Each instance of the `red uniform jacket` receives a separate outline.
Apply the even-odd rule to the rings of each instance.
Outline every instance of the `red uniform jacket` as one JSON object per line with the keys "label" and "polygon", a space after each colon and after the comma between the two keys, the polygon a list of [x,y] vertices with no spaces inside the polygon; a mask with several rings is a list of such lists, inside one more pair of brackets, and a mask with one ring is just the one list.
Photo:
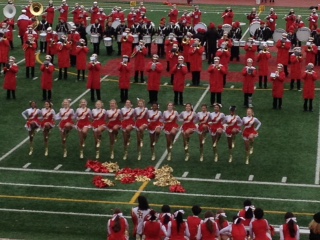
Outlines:
{"label": "red uniform jacket", "polygon": [[13,41],[13,32],[14,26],[15,24],[14,19],[10,19],[6,22],[8,26],[8,30],[5,34],[5,35],[9,41]]}
{"label": "red uniform jacket", "polygon": [[53,55],[57,54],[58,50],[57,49],[56,44],[58,41],[58,35],[53,33],[47,33],[46,41],[47,43],[47,54],[52,55]]}
{"label": "red uniform jacket", "polygon": [[252,62],[255,62],[255,55],[257,51],[257,47],[256,45],[252,45],[250,48],[250,46],[246,44],[244,48],[245,52],[246,50],[245,58],[245,62],[247,62],[247,59],[250,58],[254,61]]}
{"label": "red uniform jacket", "polygon": [[23,37],[25,32],[26,32],[29,25],[33,23],[31,21],[26,15],[22,15],[18,17],[17,25],[19,29],[19,36],[22,36]]}
{"label": "red uniform jacket", "polygon": [[223,81],[223,77],[226,73],[226,71],[225,67],[221,64],[219,64],[219,69],[212,64],[209,67],[208,71],[210,74],[209,80],[210,86],[210,92],[215,93],[222,93],[224,89],[223,85],[224,85]]}
{"label": "red uniform jacket", "polygon": [[206,240],[206,239],[210,240],[208,239],[218,239],[219,234],[219,230],[217,226],[216,222],[213,222],[213,231],[211,234],[207,227],[205,222],[200,225],[200,228],[202,239]]}
{"label": "red uniform jacket", "polygon": [[132,54],[135,54],[135,65],[134,63],[135,67],[135,71],[144,71],[145,67],[145,57],[147,54],[147,49],[148,48],[144,47],[140,50],[137,50],[138,46],[137,45],[134,49]]}
{"label": "red uniform jacket", "polygon": [[119,88],[122,89],[130,89],[130,84],[131,68],[131,64],[129,63],[127,63],[127,66],[126,66],[121,63],[119,64],[118,70],[120,71],[119,78]]}
{"label": "red uniform jacket", "polygon": [[35,67],[36,59],[35,52],[36,54],[36,47],[37,47],[35,42],[31,44],[28,44],[24,43],[23,48],[25,52],[25,63],[26,67]]}
{"label": "red uniform jacket", "polygon": [[268,71],[269,73],[268,68],[269,70],[268,65],[269,67],[268,62],[271,57],[271,56],[270,52],[268,52],[260,51],[258,55],[257,60],[259,64],[259,76],[268,76]]}
{"label": "red uniform jacket", "polygon": [[155,70],[152,70],[152,68],[153,62],[149,62],[147,65],[146,70],[149,73],[148,78],[148,85],[147,90],[150,91],[160,91],[161,79],[161,74],[163,70],[163,65],[159,62],[156,63],[156,65]]}
{"label": "red uniform jacket", "polygon": [[191,43],[182,43],[183,49],[183,54],[185,63],[186,62],[190,62],[189,56],[190,44]]}
{"label": "red uniform jacket", "polygon": [[[218,40],[218,47],[220,48],[223,43],[227,41],[226,40],[222,38]],[[233,46],[233,42],[229,39],[227,40],[228,44],[227,42],[227,48],[229,49]]]}
{"label": "red uniform jacket", "polygon": [[289,32],[289,29],[295,21],[296,19],[296,15],[292,14],[293,15],[289,15],[285,18],[286,24],[286,32]]}
{"label": "red uniform jacket", "polygon": [[173,8],[168,15],[169,17],[169,21],[172,22],[176,23],[178,20],[179,11],[176,9],[173,10]]}
{"label": "red uniform jacket", "polygon": [[82,46],[77,46],[76,51],[77,60],[76,63],[77,70],[86,70],[87,66],[87,57],[89,50],[90,49],[86,46],[80,47]]}
{"label": "red uniform jacket", "polygon": [[186,239],[183,237],[185,236],[186,224],[185,222],[180,225],[179,233],[177,230],[177,224],[176,220],[174,220],[170,222],[172,223],[171,230],[171,234],[170,239],[175,240],[182,240]]}
{"label": "red uniform jacket", "polygon": [[255,237],[255,239],[264,240],[270,240],[270,238],[266,236],[269,231],[269,224],[267,220],[265,219],[256,219],[251,223],[252,225],[252,231]]}
{"label": "red uniform jacket", "polygon": [[273,14],[268,15],[266,19],[267,19],[267,25],[270,29],[271,31],[275,31],[276,25],[276,21],[278,18],[277,14],[273,13]]}
{"label": "red uniform jacket", "polygon": [[274,98],[283,98],[284,90],[285,73],[283,71],[279,73],[279,77],[272,78],[270,79],[273,83],[272,93]]}
{"label": "red uniform jacket", "polygon": [[52,25],[54,21],[55,12],[55,8],[52,6],[53,7],[49,7],[44,11],[47,12],[46,19],[48,23]]}
{"label": "red uniform jacket", "polygon": [[101,88],[100,74],[101,66],[100,62],[97,62],[94,64],[90,62],[88,65],[89,74],[88,76],[87,89],[91,89],[100,90]]}
{"label": "red uniform jacket", "polygon": [[257,14],[256,13],[252,13],[252,12],[248,15],[247,16],[248,21],[249,19],[249,24],[251,24],[256,17]]}
{"label": "red uniform jacket", "polygon": [[133,13],[129,13],[127,16],[127,24],[128,28],[131,28],[134,23],[136,15]]}
{"label": "red uniform jacket", "polygon": [[246,238],[247,233],[245,228],[243,224],[233,224],[232,227],[231,236],[232,234],[232,239],[235,240],[245,240]]}
{"label": "red uniform jacket", "polygon": [[68,17],[69,7],[66,3],[66,5],[62,5],[60,9],[59,10],[60,14],[60,18],[63,18],[65,22],[68,21]]}
{"label": "red uniform jacket", "polygon": [[198,228],[202,220],[200,220],[202,219],[196,216],[190,216],[187,218],[187,222],[190,234],[190,238],[188,239],[193,240],[198,240],[196,239]]}
{"label": "red uniform jacket", "polygon": [[82,10],[79,8],[78,8],[74,10],[70,13],[73,15],[73,21],[76,25],[80,24],[80,20],[79,16]]}
{"label": "red uniform jacket", "polygon": [[299,56],[295,56],[295,54],[291,54],[290,57],[291,69],[290,73],[291,79],[301,79],[302,69],[302,56],[298,57]]}
{"label": "red uniform jacket", "polygon": [[226,12],[222,13],[223,23],[223,24],[227,24],[232,25],[233,20],[234,16],[234,14],[235,13],[231,12],[224,13]]}
{"label": "red uniform jacket", "polygon": [[91,19],[90,23],[93,24],[94,24],[96,19],[98,19],[99,7],[92,7],[91,12]]}
{"label": "red uniform jacket", "polygon": [[280,63],[284,65],[288,65],[289,59],[289,51],[291,48],[291,43],[288,39],[286,42],[282,43],[279,39],[276,45],[276,46],[278,49],[277,59],[277,63]]}
{"label": "red uniform jacket", "polygon": [[250,75],[248,74],[247,69],[248,68],[247,66],[245,67],[244,68],[242,72],[243,77],[244,75],[243,89],[243,93],[248,94],[253,94],[254,92],[255,80],[256,74],[256,70],[253,66],[252,68],[254,69],[252,74]]}
{"label": "red uniform jacket", "polygon": [[127,225],[126,227],[126,222],[124,218],[120,218],[120,220],[121,230],[119,232],[115,232],[114,233],[113,228],[115,224],[115,222],[114,220],[110,220],[110,226],[108,228],[109,235],[108,236],[108,240],[125,240],[127,239],[126,235]]}
{"label": "red uniform jacket", "polygon": [[89,16],[88,12],[84,11],[85,10],[80,10],[77,21],[78,25],[79,24],[83,22],[85,27],[86,25],[87,27],[87,17],[89,17]]}
{"label": "red uniform jacket", "polygon": [[30,9],[30,5],[26,7],[25,6],[26,14],[29,18],[33,18],[34,16],[31,14]]}
{"label": "red uniform jacket", "polygon": [[17,83],[17,79],[16,75],[17,75],[19,69],[18,68],[17,64],[13,64],[10,68],[4,67],[3,72],[4,70],[5,75],[3,88],[6,90],[16,90]]}
{"label": "red uniform jacket", "polygon": [[43,64],[41,65],[40,70],[42,71],[41,84],[41,88],[44,90],[52,90],[53,84],[53,78],[54,70],[55,70],[54,66],[50,63],[48,67],[47,67]]}
{"label": "red uniform jacket", "polygon": [[0,41],[0,63],[8,63],[9,58],[10,44],[8,39],[2,39],[4,40]]}
{"label": "red uniform jacket", "polygon": [[72,42],[70,53],[70,55],[75,55],[77,54],[76,50],[78,43],[80,39],[81,38],[79,33],[77,32],[73,33],[72,33],[68,35],[68,41]]}
{"label": "red uniform jacket", "polygon": [[317,73],[314,71],[310,72],[312,73],[307,73],[307,71],[305,71],[302,75],[302,79],[304,80],[303,97],[305,99],[314,99],[315,97],[315,82],[317,79]]}
{"label": "red uniform jacket", "polygon": [[220,49],[216,52],[216,56],[220,57],[220,63],[225,67],[226,73],[227,75],[228,71],[228,66],[230,59],[230,55],[231,55],[229,51],[225,51]]}
{"label": "red uniform jacket", "polygon": [[182,69],[178,69],[178,64],[174,66],[171,69],[170,73],[175,75],[173,87],[173,90],[176,92],[183,92],[185,87],[185,75],[187,74],[188,70],[186,66],[185,65],[180,68]]}
{"label": "red uniform jacket", "polygon": [[70,53],[71,45],[70,43],[62,44],[60,42],[56,44],[56,46],[58,53],[58,67],[61,68],[69,68],[70,66]]}
{"label": "red uniform jacket", "polygon": [[318,14],[314,14],[310,16],[308,20],[309,22],[309,27],[311,31],[316,30],[318,27]]}
{"label": "red uniform jacket", "polygon": [[105,29],[106,23],[107,18],[108,18],[106,14],[104,13],[99,12],[97,15],[98,20],[99,18],[99,23],[102,27],[102,31],[106,30]]}
{"label": "red uniform jacket", "polygon": [[165,42],[166,60],[169,61],[170,61],[170,54],[173,47],[173,44],[177,44],[179,43],[175,40],[176,41],[171,40],[173,41],[169,40],[166,40]]}
{"label": "red uniform jacket", "polygon": [[178,58],[179,54],[178,52],[174,53],[172,51],[169,55],[169,60],[170,58],[169,63],[170,61],[170,66],[175,66],[178,62]]}
{"label": "red uniform jacket", "polygon": [[132,44],[134,40],[133,36],[131,35],[126,36],[128,37],[122,37],[122,41],[121,39],[122,45],[122,55],[126,55],[130,57],[130,55],[132,52]]}
{"label": "red uniform jacket", "polygon": [[196,71],[202,71],[202,55],[204,51],[204,47],[201,46],[199,49],[196,49],[192,47],[189,49],[190,59],[190,68],[191,72]]}
{"label": "red uniform jacket", "polygon": [[304,50],[306,53],[306,60],[305,58],[306,62],[305,61],[306,65],[309,63],[315,64],[315,56],[317,55],[318,51],[318,49],[316,45],[314,44],[310,45],[312,46],[304,46]]}
{"label": "red uniform jacket", "polygon": [[166,233],[162,230],[161,226],[162,227],[161,223],[159,222],[146,221],[145,223],[144,221],[144,229],[143,233],[145,236],[145,240],[154,240],[163,239],[166,235]]}
{"label": "red uniform jacket", "polygon": [[193,22],[193,26],[199,23],[200,21],[201,23],[201,18],[202,14],[201,11],[195,11],[192,16]]}

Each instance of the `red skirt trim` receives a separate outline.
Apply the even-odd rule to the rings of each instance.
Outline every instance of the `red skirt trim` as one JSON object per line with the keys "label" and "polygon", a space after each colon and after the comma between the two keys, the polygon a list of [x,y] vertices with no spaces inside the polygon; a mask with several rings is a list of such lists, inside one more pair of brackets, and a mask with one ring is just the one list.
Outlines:
{"label": "red skirt trim", "polygon": [[89,120],[85,119],[83,120],[79,120],[76,125],[76,128],[80,131],[84,129],[82,128],[88,127],[86,128],[91,128],[91,124]]}
{"label": "red skirt trim", "polygon": [[121,123],[121,127],[123,131],[124,130],[129,126],[131,126],[134,127],[135,125],[135,124],[134,120],[130,118],[130,119],[123,120]]}
{"label": "red skirt trim", "polygon": [[245,128],[243,132],[243,138],[244,140],[248,140],[250,135],[252,134],[254,137],[254,138],[258,137],[258,132],[253,128]]}
{"label": "red skirt trim", "polygon": [[225,131],[225,129],[222,123],[220,122],[216,124],[212,124],[210,127],[210,129],[211,135],[215,136],[218,130],[221,129],[223,131]]}
{"label": "red skirt trim", "polygon": [[175,122],[169,122],[165,124],[163,129],[165,133],[166,134],[170,134],[173,129],[178,129],[179,127],[179,125]]}
{"label": "red skirt trim", "polygon": [[135,124],[135,128],[138,129],[144,125],[148,126],[148,122],[149,123],[147,119],[143,118],[144,119],[140,119],[136,120]]}
{"label": "red skirt trim", "polygon": [[238,126],[229,126],[228,128],[227,126],[225,133],[227,137],[232,137],[233,133],[231,132],[235,131],[236,133],[234,134],[237,134],[241,132],[241,128]]}
{"label": "red skirt trim", "polygon": [[93,130],[94,130],[102,126],[103,126],[105,129],[107,125],[106,122],[107,121],[101,120],[96,120],[94,121],[93,121],[91,125],[92,125]]}
{"label": "red skirt trim", "polygon": [[44,130],[46,123],[50,123],[49,124],[52,128],[56,125],[55,124],[54,120],[43,120],[41,123],[41,129]]}
{"label": "red skirt trim", "polygon": [[114,127],[117,126],[121,126],[121,121],[120,120],[117,120],[113,121],[109,121],[108,125],[107,123],[107,128],[109,132],[112,132]]}
{"label": "red skirt trim", "polygon": [[68,123],[70,123],[73,128],[74,126],[74,122],[72,120],[68,119],[64,120],[60,120],[62,121],[60,122],[59,127],[60,131],[64,131],[65,129],[65,125]]}
{"label": "red skirt trim", "polygon": [[181,128],[182,128],[182,132],[184,132],[188,130],[189,129],[194,130],[192,131],[196,131],[197,129],[197,128],[194,122],[187,122],[189,123],[184,123]]}
{"label": "red skirt trim", "polygon": [[38,129],[41,125],[41,123],[39,119],[31,119],[33,120],[28,120],[26,124],[25,125],[26,129],[29,131],[31,130],[31,126],[32,124],[36,124],[36,125]]}
{"label": "red skirt trim", "polygon": [[203,124],[199,124],[198,127],[197,132],[201,134],[202,133],[207,129],[208,131],[210,128],[210,127],[208,123],[201,123]]}
{"label": "red skirt trim", "polygon": [[153,134],[155,132],[156,128],[160,127],[162,130],[163,126],[163,123],[159,121],[154,121],[156,122],[150,122],[148,126],[148,129],[151,134]]}

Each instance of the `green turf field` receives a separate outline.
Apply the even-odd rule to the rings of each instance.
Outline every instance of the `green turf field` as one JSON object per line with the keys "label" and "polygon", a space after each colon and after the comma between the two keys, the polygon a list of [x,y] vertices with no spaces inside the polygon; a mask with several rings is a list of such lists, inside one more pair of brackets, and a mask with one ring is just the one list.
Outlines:
{"label": "green turf field", "polygon": [[[282,111],[271,111],[272,103],[271,90],[257,90],[254,96],[255,114],[262,124],[250,165],[245,165],[244,143],[240,136],[237,137],[233,163],[228,163],[227,139],[223,136],[218,147],[220,158],[218,163],[213,162],[212,141],[208,138],[205,147],[205,162],[199,162],[198,136],[194,133],[190,142],[190,161],[185,163],[182,139],[179,137],[173,148],[173,161],[167,162],[165,158],[165,138],[163,133],[156,147],[157,161],[151,161],[148,135],[145,136],[142,161],[137,161],[135,134],[132,131],[132,143],[129,149],[129,157],[127,161],[122,160],[123,152],[122,136],[119,136],[115,151],[115,160],[121,167],[142,168],[150,166],[160,167],[168,163],[174,170],[174,174],[186,189],[186,194],[170,193],[167,187],[161,188],[149,183],[137,183],[124,185],[117,181],[115,187],[99,190],[92,185],[93,173],[85,170],[86,160],[95,158],[94,140],[92,132],[88,135],[84,161],[79,159],[79,142],[77,132],[73,129],[68,140],[68,158],[62,158],[62,148],[58,128],[53,129],[50,137],[48,158],[44,156],[44,147],[42,133],[35,135],[35,150],[32,156],[28,155],[29,148],[21,112],[27,108],[29,100],[37,100],[39,108],[42,108],[39,69],[36,70],[37,80],[25,79],[24,62],[20,66],[17,95],[17,100],[5,101],[5,90],[0,90],[1,129],[0,148],[0,238],[31,239],[88,239],[97,240],[106,238],[106,222],[115,207],[120,207],[126,216],[130,215],[130,208],[136,205],[136,199],[139,194],[147,196],[152,207],[158,211],[163,204],[171,204],[173,209],[185,209],[189,215],[192,204],[200,204],[204,210],[225,209],[230,220],[242,206],[242,202],[247,198],[252,199],[255,206],[263,208],[270,223],[277,225],[282,224],[285,212],[292,211],[297,214],[299,226],[306,227],[320,204],[319,179],[316,166],[317,162],[319,115],[319,106],[317,98],[314,104],[314,113],[302,113],[302,92],[286,91]],[[66,81],[54,82],[53,98],[54,108],[58,110],[63,99],[70,98],[74,99],[73,108],[77,107],[80,98],[89,99],[85,82],[76,82],[74,74]],[[226,114],[229,105],[238,105],[238,115],[245,116],[245,110],[242,106],[243,97],[240,84],[236,82],[234,89],[226,89],[223,95],[223,110]],[[210,97],[205,86],[185,89],[185,101],[197,105],[210,102]],[[102,85],[102,98],[105,103],[114,98],[119,100],[117,76],[108,76]],[[226,6],[199,6],[204,13],[203,22],[221,23],[220,15]],[[146,3],[148,11],[147,16],[157,25],[161,17],[166,16],[169,6]],[[159,95],[160,109],[164,110],[167,102],[173,100],[173,93],[170,86],[163,86]],[[129,95],[133,101],[137,97],[147,99],[146,85],[133,83]],[[104,132],[102,144],[100,162],[109,161],[109,138]],[[233,7],[236,14],[236,20],[247,22],[244,14],[249,12],[251,8]],[[19,61],[25,59],[17,40],[11,54]],[[100,4],[108,13],[114,5],[120,5],[128,12],[129,4],[106,3]],[[284,22],[280,19],[289,11],[286,9],[275,9],[279,16],[278,27],[284,27]],[[296,9],[296,13],[306,17],[310,11],[306,9]],[[99,60],[105,65],[114,57],[101,56]],[[15,1],[19,13],[24,1]],[[230,71],[238,71],[242,68],[238,65],[232,65]],[[88,7],[90,2],[78,2]],[[44,54],[40,54],[39,60],[44,60]],[[76,73],[75,69],[69,68],[70,73]],[[183,107],[177,106],[178,112],[182,111]],[[68,1],[72,7],[76,1]],[[192,9],[189,7],[179,7],[179,9]],[[113,180],[112,174],[105,177]],[[260,15],[265,18],[268,11]],[[243,32],[248,28],[244,25]],[[3,75],[0,80],[3,84]],[[169,80],[164,78],[163,83]],[[205,62],[204,69],[208,67]],[[307,239],[306,235],[301,239]]]}

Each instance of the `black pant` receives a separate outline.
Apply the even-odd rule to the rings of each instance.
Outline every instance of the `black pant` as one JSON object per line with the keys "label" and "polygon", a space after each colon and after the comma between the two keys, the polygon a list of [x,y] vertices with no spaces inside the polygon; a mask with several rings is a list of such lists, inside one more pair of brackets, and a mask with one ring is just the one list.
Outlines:
{"label": "black pant", "polygon": [[11,94],[13,99],[16,99],[15,94],[15,90],[7,90],[7,99],[9,99],[12,97],[10,96]]}
{"label": "black pant", "polygon": [[43,89],[42,92],[43,92],[42,95],[42,100],[44,101],[48,100],[51,101],[52,95],[52,94],[51,90],[47,90]]}
{"label": "black pant", "polygon": [[259,88],[262,88],[262,81],[264,85],[265,90],[266,88],[267,90],[267,83],[268,79],[267,76],[259,76]]}
{"label": "black pant", "polygon": [[164,57],[165,53],[165,51],[164,44],[157,44],[157,55],[160,57]]}
{"label": "black pant", "polygon": [[227,75],[225,73],[223,76],[223,84],[224,88],[226,84],[226,79]]}
{"label": "black pant", "polygon": [[149,44],[145,44],[145,46],[148,50],[148,55],[151,56],[151,43],[147,43]]}
{"label": "black pant", "polygon": [[54,55],[50,55],[51,57],[51,58],[50,62],[53,63],[54,59]]}
{"label": "black pant", "polygon": [[149,102],[152,103],[157,103],[158,101],[158,91],[149,91]]}
{"label": "black pant", "polygon": [[[301,80],[299,79],[297,79],[297,90],[300,90],[301,88]],[[290,86],[290,90],[293,90],[294,88],[294,79],[291,79]]]}
{"label": "black pant", "polygon": [[98,43],[93,43],[93,53],[97,54],[98,55],[99,55],[100,49],[100,39]]}
{"label": "black pant", "polygon": [[239,56],[240,54],[240,50],[239,46],[232,46],[231,49],[231,55],[230,59],[232,62],[233,58],[236,58],[238,62],[240,60]]}
{"label": "black pant", "polygon": [[318,52],[315,58],[316,59],[315,64],[316,66],[320,66],[320,50],[318,50]]}
{"label": "black pant", "polygon": [[[313,110],[313,99],[304,99],[304,103],[303,108],[304,106],[304,111],[308,111],[308,109],[311,113]],[[308,100],[309,102],[309,109],[308,106]]]}
{"label": "black pant", "polygon": [[174,104],[177,105],[178,105],[178,103],[181,105],[183,105],[183,92],[180,92],[174,91]]}
{"label": "black pant", "polygon": [[173,85],[174,83],[174,74],[171,74],[170,79],[170,84]]}
{"label": "black pant", "polygon": [[125,103],[126,101],[127,99],[128,101],[128,89],[120,89],[120,95],[121,103]]}
{"label": "black pant", "polygon": [[282,107],[282,98],[273,98],[273,109],[281,109]]}
{"label": "black pant", "polygon": [[284,71],[286,76],[290,75],[289,74],[288,69],[288,65],[284,65]]}
{"label": "black pant", "polygon": [[2,63],[2,65],[0,62],[0,75],[2,70],[1,71],[1,67],[5,67],[6,65],[6,63]]}
{"label": "black pant", "polygon": [[121,42],[117,42],[118,48],[118,54],[120,57],[122,50],[121,52],[122,47],[122,43]]}
{"label": "black pant", "polygon": [[191,68],[190,62],[186,62],[186,65],[187,67],[189,73]]}
{"label": "black pant", "polygon": [[14,49],[13,42],[11,39],[9,42],[11,49],[11,50]]}
{"label": "black pant", "polygon": [[207,55],[208,60],[208,64],[212,64],[213,62],[213,60],[215,56],[217,50],[215,49],[213,50],[208,50]]}
{"label": "black pant", "polygon": [[35,67],[26,67],[26,78],[29,78],[30,76],[30,68],[31,70],[31,78],[34,78],[35,76]]}
{"label": "black pant", "polygon": [[143,71],[135,71],[134,82],[137,83],[138,83],[139,72],[140,72],[140,82],[143,83],[144,83],[144,72]]}
{"label": "black pant", "polygon": [[75,67],[76,65],[76,60],[77,56],[75,55],[70,55],[70,61],[71,67]]}
{"label": "black pant", "polygon": [[245,107],[249,107],[249,97],[252,97],[252,94],[246,93],[244,95],[244,105]]}
{"label": "black pant", "polygon": [[192,74],[192,82],[193,86],[199,86],[200,84],[200,71],[193,71]]}
{"label": "black pant", "polygon": [[40,40],[40,52],[42,52],[42,53],[46,52],[47,46],[47,42],[41,42]]}
{"label": "black pant", "polygon": [[82,72],[82,79],[81,80],[84,81],[85,79],[85,70],[78,70],[77,73],[77,80],[80,81],[80,73]]}
{"label": "black pant", "polygon": [[112,46],[108,46],[107,48],[106,46],[106,51],[108,56],[112,55],[113,49],[113,47]]}
{"label": "black pant", "polygon": [[[213,105],[215,103],[221,103],[219,104],[223,103],[221,101],[221,95],[222,97],[221,93],[217,93],[211,92],[211,105]],[[217,96],[217,100],[215,102],[215,96]]]}
{"label": "black pant", "polygon": [[170,70],[170,61],[167,61],[167,66],[166,71],[169,72],[170,72],[171,68]]}
{"label": "black pant", "polygon": [[24,43],[23,36],[20,36],[21,44],[22,46]]}
{"label": "black pant", "polygon": [[97,100],[101,100],[100,91],[100,89],[98,89],[94,90],[96,89],[90,89],[91,95],[91,101],[95,101],[94,92],[96,91]]}
{"label": "black pant", "polygon": [[[64,79],[67,79],[68,78],[67,71],[69,69],[65,68],[64,68]],[[63,69],[61,68],[59,68],[59,75],[58,79],[61,80],[62,78],[62,71]]]}

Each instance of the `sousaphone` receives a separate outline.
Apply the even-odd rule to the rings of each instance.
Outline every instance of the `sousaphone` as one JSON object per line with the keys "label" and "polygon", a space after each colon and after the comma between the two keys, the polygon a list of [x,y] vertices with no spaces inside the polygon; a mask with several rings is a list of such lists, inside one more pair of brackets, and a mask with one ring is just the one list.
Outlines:
{"label": "sousaphone", "polygon": [[3,9],[3,15],[7,18],[11,19],[12,17],[13,19],[16,14],[16,9],[14,5],[12,4],[7,4]]}
{"label": "sousaphone", "polygon": [[38,2],[35,2],[31,4],[30,8],[30,12],[34,17],[33,29],[36,29],[39,24],[39,21],[37,17],[43,14],[44,10],[44,8],[42,4]]}

